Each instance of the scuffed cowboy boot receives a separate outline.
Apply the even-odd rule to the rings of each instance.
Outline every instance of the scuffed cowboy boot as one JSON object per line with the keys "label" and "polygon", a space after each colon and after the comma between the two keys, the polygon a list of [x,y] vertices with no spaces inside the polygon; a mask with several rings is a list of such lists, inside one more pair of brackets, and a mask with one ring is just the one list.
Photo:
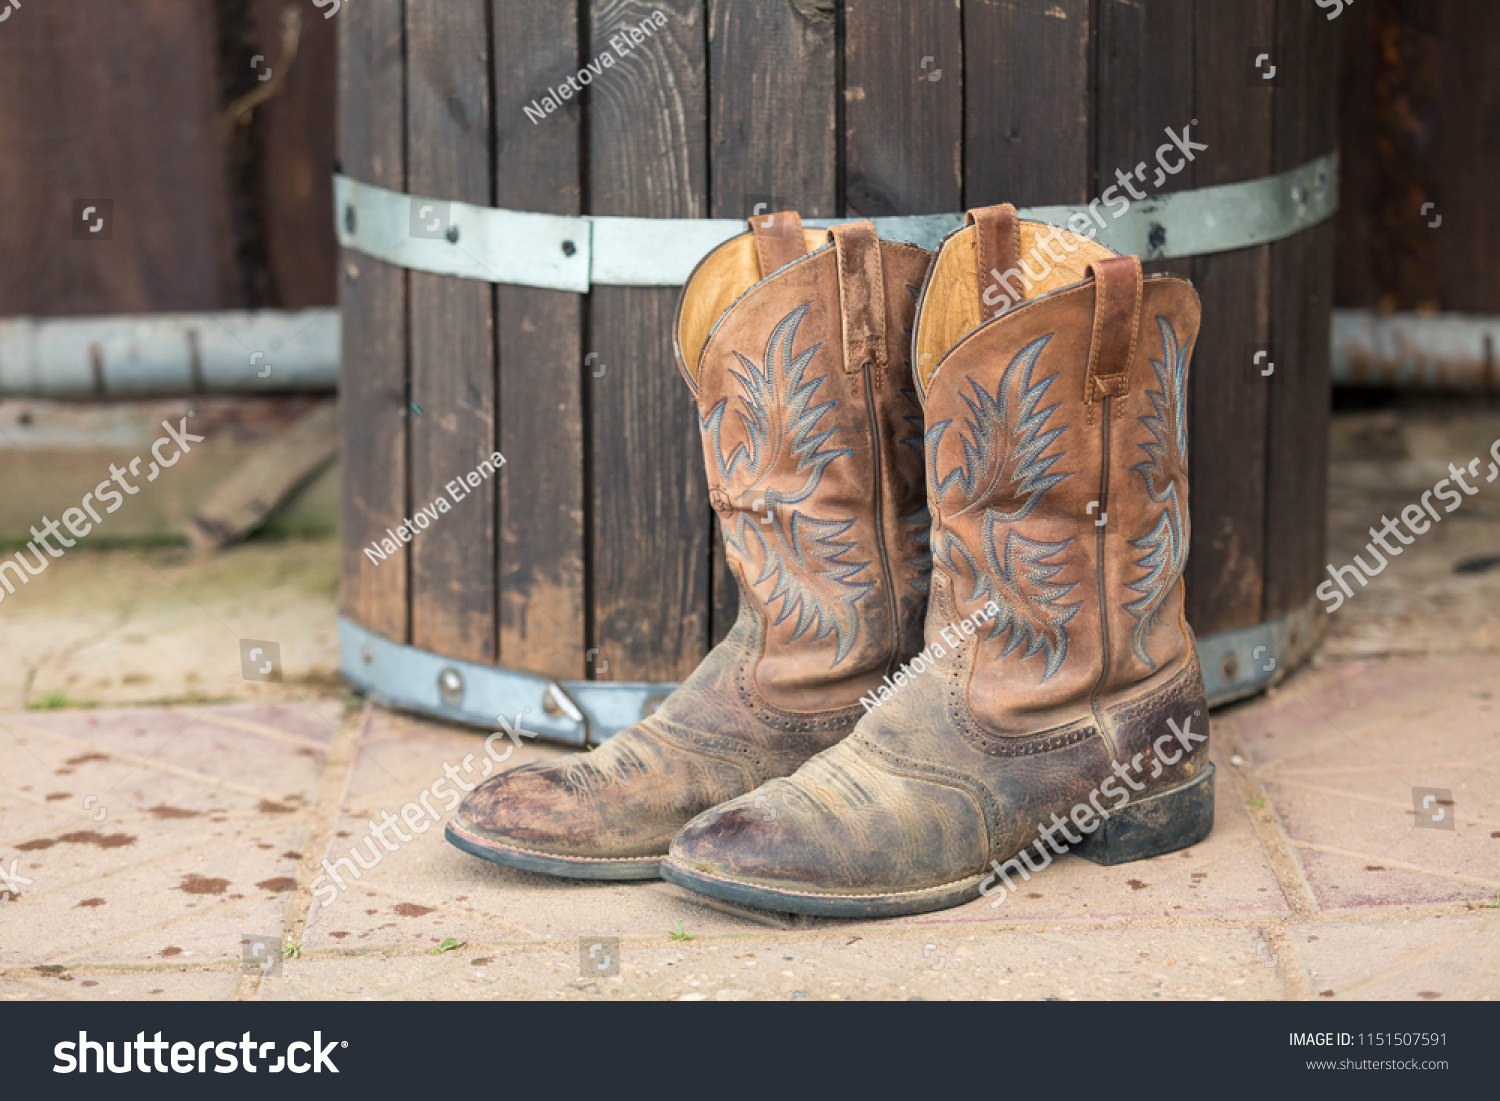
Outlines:
{"label": "scuffed cowboy boot", "polygon": [[916,296],[932,256],[916,246],[878,241],[870,223],[843,225],[828,231],[803,230],[796,213],[753,218],[752,231],[716,248],[696,268],[680,297],[677,331],[678,364],[697,398],[713,504],[721,519],[729,567],[739,583],[740,613],[728,635],[656,712],[588,754],[513,769],[468,794],[446,832],[450,842],[479,857],[526,870],[587,879],[653,879],[675,833],[694,815],[791,771],[850,732],[863,711],[858,701],[919,649],[930,564],[921,453],[921,419],[906,353]]}
{"label": "scuffed cowboy boot", "polygon": [[923,654],[866,702],[870,710],[851,736],[784,778],[696,817],[674,840],[662,876],[695,892],[769,909],[832,916],[890,916],[940,909],[987,894],[997,906],[1015,886],[1068,848],[1097,863],[1114,864],[1180,849],[1205,837],[1212,826],[1213,767],[1208,761],[1205,693],[1194,641],[1184,618],[1181,577],[1188,541],[1185,394],[1187,365],[1201,316],[1193,287],[1176,277],[1142,280],[1140,264],[1081,237],[1018,220],[1008,206],[976,210],[939,251],[919,304],[913,354],[926,417],[925,443],[934,564]]}

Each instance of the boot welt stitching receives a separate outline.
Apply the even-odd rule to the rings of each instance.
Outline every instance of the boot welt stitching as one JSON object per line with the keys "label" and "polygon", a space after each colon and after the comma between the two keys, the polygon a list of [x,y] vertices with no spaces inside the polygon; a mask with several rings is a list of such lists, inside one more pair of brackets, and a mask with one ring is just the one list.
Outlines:
{"label": "boot welt stitching", "polygon": [[1159,690],[1159,694],[1150,696],[1121,708],[1116,714],[1117,720],[1124,721],[1137,717],[1141,712],[1159,707],[1164,703],[1169,704],[1198,695],[1192,691],[1200,675],[1198,657],[1194,651],[1182,670],[1170,681]]}
{"label": "boot welt stitching", "polygon": [[656,856],[628,857],[582,857],[553,853],[508,842],[499,842],[492,838],[463,827],[456,827],[464,833],[478,841],[519,852],[548,857],[552,859],[577,863],[638,862],[658,861],[666,857],[666,853]]}
{"label": "boot welt stitching", "polygon": [[720,882],[751,887],[797,897],[841,899],[854,899],[915,896],[943,891],[965,884],[970,879],[980,880],[984,875],[982,870],[962,879],[958,879],[931,887],[904,891],[861,893],[828,893],[788,890],[783,888],[765,887],[750,881],[717,875],[692,868],[679,861],[670,861],[695,875]]}
{"label": "boot welt stitching", "polygon": [[796,731],[830,730],[847,723],[856,722],[863,712],[857,704],[831,711],[819,712],[822,718],[797,718],[795,713],[783,711],[764,701],[749,683],[751,659],[745,658],[736,668],[736,680],[741,699],[751,710],[755,717],[775,728]]}

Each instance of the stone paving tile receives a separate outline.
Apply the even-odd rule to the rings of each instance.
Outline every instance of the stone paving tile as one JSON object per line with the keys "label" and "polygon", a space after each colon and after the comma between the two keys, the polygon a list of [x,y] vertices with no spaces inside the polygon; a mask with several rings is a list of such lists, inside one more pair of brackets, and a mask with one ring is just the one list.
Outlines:
{"label": "stone paving tile", "polygon": [[[45,802],[43,792],[32,793],[28,784],[26,789],[9,792],[0,790],[0,857],[6,857],[6,867],[16,844],[63,828],[80,827],[92,819],[92,815],[84,814],[77,799],[69,792],[67,801],[74,804],[65,810],[60,804],[62,800]],[[7,773],[13,765],[25,768],[20,762],[12,762],[7,755],[0,754],[0,760],[4,760]],[[45,785],[43,791],[50,789],[53,785]]]}
{"label": "stone paving tile", "polygon": [[1375,921],[1343,921],[1292,925],[1286,931],[1314,990],[1322,998],[1365,1000],[1500,1000],[1500,910],[1459,914],[1438,914],[1388,918]]}
{"label": "stone paving tile", "polygon": [[[15,709],[49,699],[69,701],[69,705],[138,703],[188,699],[284,700],[330,689],[344,694],[338,675],[336,615],[339,551],[337,539],[240,544],[210,556],[195,556],[183,548],[73,550],[0,606],[0,650],[12,659],[0,665],[0,707]],[[239,638],[271,639],[280,643],[284,683],[244,681],[239,660]]]}
{"label": "stone paving tile", "polygon": [[[632,999],[728,1000],[1075,999],[1146,998],[1166,1000],[1263,999],[1284,997],[1282,982],[1257,931],[1227,926],[1159,929],[1068,929],[873,936],[863,927],[820,938],[766,934],[673,942],[663,937],[641,940],[625,938],[588,962],[576,938],[536,947],[470,945],[437,958],[366,956],[287,961],[285,979],[262,982],[260,999],[346,997],[418,999]],[[608,953],[618,953],[618,976],[595,973]]]}
{"label": "stone paving tile", "polygon": [[0,908],[0,966],[82,962],[139,964],[177,958],[201,961],[238,958],[241,933],[280,934],[311,820],[309,809],[325,765],[326,745],[343,708],[285,704],[12,713],[0,717],[0,833],[0,861],[17,860],[19,873],[34,881]]}
{"label": "stone paving tile", "polygon": [[423,982],[466,966],[462,951],[435,955],[377,955],[286,960],[282,976],[261,979],[258,996],[261,1001],[355,1000],[404,1000],[411,997],[410,989]]}
{"label": "stone paving tile", "polygon": [[0,967],[44,963],[149,963],[178,958],[202,963],[238,958],[240,934],[279,935],[297,863],[293,856],[305,835],[305,824],[279,824],[232,833],[211,843],[196,835],[202,828],[179,822],[171,825],[170,841],[175,850],[145,861],[135,852],[120,866],[122,849],[88,856],[92,874],[57,883],[52,864],[21,864],[22,872],[36,881],[19,900],[0,908]]}
{"label": "stone paving tile", "polygon": [[70,969],[59,974],[25,973],[10,972],[0,978],[0,1001],[58,1000],[183,1001],[227,1001],[235,998],[240,978],[238,972],[165,969],[123,972]]}
{"label": "stone paving tile", "polygon": [[[441,832],[453,797],[429,796],[427,802],[442,820],[434,824],[417,801],[443,775],[445,762],[459,770],[466,755],[476,755],[467,783],[478,782],[483,751],[483,733],[375,710],[362,736],[343,809],[324,859],[336,866],[350,889],[326,907],[315,901],[303,942],[304,948],[361,947],[428,948],[445,937],[526,940],[553,936],[662,934],[683,922],[703,930],[728,931],[763,927],[768,920],[784,928],[786,920],[706,908],[686,894],[659,883],[584,883],[517,871],[479,860],[447,844]],[[413,819],[426,830],[401,828],[413,840],[403,843],[387,829],[396,851],[388,851],[371,838],[369,823],[385,813],[398,820],[409,803]],[[505,768],[558,756],[571,750],[527,742],[503,763]],[[356,848],[366,863],[379,862],[356,878],[339,861]]]}
{"label": "stone paving tile", "polygon": [[221,705],[190,705],[177,708],[129,708],[92,711],[55,711],[0,714],[0,728],[8,731],[22,750],[76,787],[79,782],[69,771],[71,762],[102,755],[112,758],[111,768],[102,771],[99,783],[118,782],[144,768],[177,775],[188,773],[209,785],[277,801],[307,802],[323,769],[323,745],[332,734],[332,726],[320,722],[321,744],[301,734],[286,734],[268,722],[247,722],[244,708],[228,708],[221,721],[214,721]]}
{"label": "stone paving tile", "polygon": [[[1399,658],[1328,666],[1297,676],[1269,699],[1236,710],[1233,718],[1240,740],[1320,908],[1334,910],[1479,900],[1500,888],[1500,656],[1461,659]],[[1433,788],[1451,792],[1453,806],[1434,805],[1456,828],[1419,828],[1412,789]]]}
{"label": "stone paving tile", "polygon": [[[1482,467],[1478,495],[1465,497],[1463,506],[1410,545],[1364,588],[1356,586],[1356,595],[1329,618],[1324,654],[1341,657],[1399,653],[1469,654],[1500,650],[1500,618],[1493,613],[1500,600],[1500,570],[1455,569],[1464,562],[1493,555],[1500,537],[1500,484],[1486,483]],[[1500,417],[1491,411],[1467,410],[1420,411],[1409,409],[1336,415],[1332,421],[1327,562],[1341,566],[1358,554],[1369,562],[1369,529],[1416,501],[1437,482],[1449,477],[1448,463],[1486,454],[1500,432]]]}

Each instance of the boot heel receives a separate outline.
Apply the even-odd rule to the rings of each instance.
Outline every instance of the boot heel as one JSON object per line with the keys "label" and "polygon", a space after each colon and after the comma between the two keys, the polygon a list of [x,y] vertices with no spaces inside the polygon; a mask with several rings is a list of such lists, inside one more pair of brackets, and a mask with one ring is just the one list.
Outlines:
{"label": "boot heel", "polygon": [[1127,804],[1115,811],[1078,845],[1071,847],[1074,853],[1099,865],[1111,866],[1149,858],[1186,848],[1204,839],[1212,830],[1214,801],[1214,767],[1211,762],[1203,774],[1181,787]]}

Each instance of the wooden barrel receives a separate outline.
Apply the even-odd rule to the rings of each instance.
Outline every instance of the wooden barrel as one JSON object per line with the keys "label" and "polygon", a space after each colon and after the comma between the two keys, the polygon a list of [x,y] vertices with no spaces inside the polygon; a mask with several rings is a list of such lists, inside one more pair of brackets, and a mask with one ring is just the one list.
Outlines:
{"label": "wooden barrel", "polygon": [[[1153,166],[1170,129],[1208,147],[1158,186],[1139,176],[1152,196],[1274,177],[1334,151],[1338,32],[1322,7],[1260,0],[969,0],[962,4],[898,0],[361,0],[340,12],[340,172],[393,192],[558,215],[741,219],[760,209],[796,208],[807,218],[952,213],[983,204],[1086,205],[1144,161]],[[736,599],[708,496],[694,407],[672,361],[673,287],[596,285],[586,294],[416,271],[347,248],[342,255],[345,673],[393,702],[489,723],[483,706],[533,703],[526,686],[563,687],[540,701],[562,723],[580,701],[580,684],[669,683],[686,675],[733,622]],[[1313,590],[1323,570],[1333,226],[1327,220],[1268,244],[1146,265],[1192,278],[1204,301],[1191,395],[1193,538],[1187,573],[1189,619],[1201,638],[1213,698],[1242,694],[1285,672],[1319,637]],[[399,529],[497,452],[506,462],[421,531]],[[476,688],[491,667],[540,675],[508,681],[521,695]],[[446,692],[394,687],[410,677],[446,679]]]}

